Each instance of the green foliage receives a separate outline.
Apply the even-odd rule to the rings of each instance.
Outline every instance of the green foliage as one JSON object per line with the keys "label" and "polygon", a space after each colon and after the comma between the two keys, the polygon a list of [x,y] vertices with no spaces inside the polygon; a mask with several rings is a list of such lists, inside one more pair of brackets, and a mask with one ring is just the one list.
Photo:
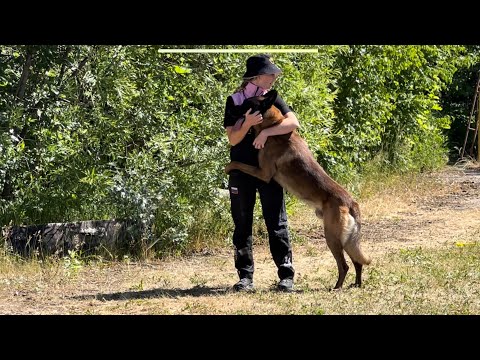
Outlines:
{"label": "green foliage", "polygon": [[81,258],[81,254],[76,251],[72,250],[68,250],[68,256],[63,257],[63,263],[65,271],[68,276],[77,274],[79,270],[83,267],[83,261]]}
{"label": "green foliage", "polygon": [[[458,160],[462,148],[465,144],[465,155],[471,155],[469,151],[472,147],[474,131],[470,131],[467,138],[467,131],[469,120],[471,121],[470,128],[475,124],[475,117],[479,111],[475,108],[472,115],[472,110],[476,88],[480,75],[480,46],[476,45],[467,46],[469,56],[464,58],[464,65],[455,73],[452,81],[447,88],[442,94],[441,100],[442,114],[452,119],[450,128],[444,130],[444,134],[448,135],[448,147],[451,162]],[[474,148],[474,154],[478,153]]]}
{"label": "green foliage", "polygon": [[[424,153],[425,157],[442,157],[444,151],[443,146],[444,140],[437,130],[449,128],[449,118],[440,113],[439,97],[452,78],[458,67],[463,65],[464,47],[458,46],[351,46],[340,53],[337,63],[342,75],[339,84],[340,91],[335,106],[335,113],[338,120],[335,129],[338,136],[335,142],[336,146],[344,156],[349,168],[361,167],[362,163],[374,157],[380,152],[385,152],[385,165],[407,170],[411,167],[408,163],[414,150],[413,145],[420,141],[432,144],[440,154]],[[430,162],[427,158],[421,162]],[[417,152],[417,159],[421,153]]]}
{"label": "green foliage", "polygon": [[[222,124],[226,97],[240,85],[246,59],[250,54],[226,53],[162,53],[161,46],[12,45],[0,47],[0,224],[25,224],[95,219],[121,218],[135,220],[142,224],[141,250],[161,251],[166,248],[184,249],[206,231],[199,223],[201,217],[212,231],[225,238],[225,224],[232,225],[228,216],[229,203],[218,196],[218,190],[227,186],[223,167],[228,161],[228,143]],[[461,46],[356,46],[317,46],[318,54],[292,53],[274,54],[274,60],[284,71],[275,86],[300,119],[300,132],[320,162],[331,175],[352,190],[365,165],[373,158],[382,158],[381,166],[393,167],[400,171],[418,171],[435,168],[446,161],[446,132],[459,113],[446,113],[440,100],[458,70],[472,67],[478,54],[475,49]],[[463,76],[455,78],[455,84],[461,84]]]}

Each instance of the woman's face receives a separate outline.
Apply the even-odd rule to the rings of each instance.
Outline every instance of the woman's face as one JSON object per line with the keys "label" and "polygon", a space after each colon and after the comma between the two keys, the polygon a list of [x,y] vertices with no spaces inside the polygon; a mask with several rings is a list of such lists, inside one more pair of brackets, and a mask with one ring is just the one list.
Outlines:
{"label": "woman's face", "polygon": [[269,91],[277,79],[278,75],[274,74],[261,74],[263,75],[259,75],[254,79],[251,82],[260,87]]}

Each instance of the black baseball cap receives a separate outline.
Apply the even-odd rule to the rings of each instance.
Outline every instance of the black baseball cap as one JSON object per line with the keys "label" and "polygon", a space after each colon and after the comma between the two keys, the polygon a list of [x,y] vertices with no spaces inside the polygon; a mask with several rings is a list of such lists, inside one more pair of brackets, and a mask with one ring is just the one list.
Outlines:
{"label": "black baseball cap", "polygon": [[247,70],[243,76],[243,78],[249,78],[264,74],[277,74],[281,73],[281,69],[276,66],[271,59],[271,56],[267,54],[258,54],[260,55],[255,55],[248,58],[246,62],[246,66]]}

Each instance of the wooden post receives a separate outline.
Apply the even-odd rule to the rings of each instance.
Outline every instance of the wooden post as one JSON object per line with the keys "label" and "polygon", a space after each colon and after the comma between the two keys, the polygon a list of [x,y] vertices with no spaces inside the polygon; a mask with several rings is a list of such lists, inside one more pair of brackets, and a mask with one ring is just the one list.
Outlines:
{"label": "wooden post", "polygon": [[[480,70],[477,82],[475,89],[474,99],[473,100],[469,118],[468,121],[465,137],[463,146],[461,151],[460,158],[463,159],[466,149],[469,131],[474,129],[475,133],[474,136],[472,140],[472,144],[470,148],[470,156],[473,156],[473,148],[475,143],[475,139],[476,133],[478,129],[478,120],[477,122],[477,126],[473,129],[471,127],[471,123],[474,117],[475,105],[477,101],[479,93],[480,87]],[[478,115],[478,110],[477,113]]]}
{"label": "wooden post", "polygon": [[477,96],[477,122],[476,126],[477,142],[477,162],[480,162],[480,135],[478,129],[479,131],[480,121],[480,101]]}

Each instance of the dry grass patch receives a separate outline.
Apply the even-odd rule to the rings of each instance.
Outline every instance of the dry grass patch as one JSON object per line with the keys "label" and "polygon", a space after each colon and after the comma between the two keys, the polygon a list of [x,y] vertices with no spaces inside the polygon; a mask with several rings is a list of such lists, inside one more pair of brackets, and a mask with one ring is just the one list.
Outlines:
{"label": "dry grass patch", "polygon": [[[321,222],[315,216],[313,210],[300,204],[290,203],[290,225],[293,241],[293,260],[296,271],[294,293],[278,293],[272,289],[277,280],[276,269],[263,237],[256,239],[254,247],[256,293],[233,293],[231,287],[237,279],[231,246],[205,251],[199,237],[196,250],[191,256],[173,256],[140,262],[127,258],[119,262],[110,262],[100,258],[85,259],[72,252],[67,258],[42,261],[35,259],[24,260],[9,254],[0,254],[0,314],[281,314],[480,314],[480,274],[478,266],[480,254],[480,207],[478,203],[480,187],[479,170],[453,168],[406,181],[398,178],[383,189],[378,189],[379,195],[362,197],[360,202],[364,218],[362,247],[374,258],[371,265],[364,267],[364,287],[331,292],[337,277],[336,264],[325,243]],[[347,260],[351,267],[345,282],[346,286],[354,282],[353,265]]]}

